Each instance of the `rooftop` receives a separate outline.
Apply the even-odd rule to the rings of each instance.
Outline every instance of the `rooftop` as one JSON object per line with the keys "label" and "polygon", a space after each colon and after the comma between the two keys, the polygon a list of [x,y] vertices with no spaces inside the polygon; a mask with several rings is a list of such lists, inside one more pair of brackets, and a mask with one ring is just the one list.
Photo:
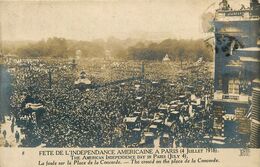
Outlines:
{"label": "rooftop", "polygon": [[219,4],[219,9],[216,10],[215,21],[239,21],[254,20],[258,20],[260,19],[259,14],[259,9],[260,4],[257,2],[259,1],[255,2],[251,1],[250,6],[251,7],[245,7],[245,5],[241,4],[241,8],[238,10],[233,10],[230,6],[227,0],[222,0]]}

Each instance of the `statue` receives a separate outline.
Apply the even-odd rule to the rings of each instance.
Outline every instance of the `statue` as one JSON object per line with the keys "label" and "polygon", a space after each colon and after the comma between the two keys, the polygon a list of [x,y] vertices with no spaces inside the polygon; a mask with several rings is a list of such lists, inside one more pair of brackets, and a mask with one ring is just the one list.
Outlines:
{"label": "statue", "polygon": [[245,10],[246,8],[242,3],[241,6],[240,10]]}
{"label": "statue", "polygon": [[219,3],[220,9],[223,10],[230,10],[230,5],[229,5],[227,0],[221,0],[223,1]]}

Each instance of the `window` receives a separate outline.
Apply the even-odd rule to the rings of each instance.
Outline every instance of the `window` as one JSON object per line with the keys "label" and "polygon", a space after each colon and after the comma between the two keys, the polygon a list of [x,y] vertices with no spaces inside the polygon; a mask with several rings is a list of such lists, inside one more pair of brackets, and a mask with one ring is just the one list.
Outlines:
{"label": "window", "polygon": [[258,37],[257,40],[257,46],[260,46],[260,37]]}
{"label": "window", "polygon": [[228,93],[231,94],[239,94],[239,87],[240,81],[237,79],[231,79],[230,81],[229,79],[228,89]]}

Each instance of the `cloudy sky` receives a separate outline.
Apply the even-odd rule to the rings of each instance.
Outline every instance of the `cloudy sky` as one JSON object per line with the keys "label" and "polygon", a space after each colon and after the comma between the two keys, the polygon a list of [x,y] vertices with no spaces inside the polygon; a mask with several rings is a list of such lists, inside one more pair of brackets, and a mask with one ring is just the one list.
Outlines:
{"label": "cloudy sky", "polygon": [[[80,40],[90,40],[100,38],[106,39],[111,36],[123,39],[131,37],[134,38],[161,39],[170,38],[178,38],[193,39],[202,38],[204,35],[201,24],[201,15],[207,11],[212,11],[218,7],[220,0],[89,0],[85,1],[32,1],[28,2],[0,1],[0,17],[3,40],[39,40],[54,36]],[[232,7],[239,8],[243,2],[247,7],[250,0],[229,0]],[[210,5],[211,7],[207,9]]]}

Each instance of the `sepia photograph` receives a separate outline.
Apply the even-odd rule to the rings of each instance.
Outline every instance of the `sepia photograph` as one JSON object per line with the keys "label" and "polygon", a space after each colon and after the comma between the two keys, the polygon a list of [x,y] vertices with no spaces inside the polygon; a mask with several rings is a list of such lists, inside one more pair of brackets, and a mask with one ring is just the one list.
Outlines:
{"label": "sepia photograph", "polygon": [[[2,0],[0,6],[0,148],[31,148],[35,149],[54,148],[169,148],[175,149],[182,148],[243,148],[240,155],[247,155],[250,149],[260,149],[260,56],[260,4],[258,0],[137,0],[133,1],[127,0],[47,1],[8,1]],[[200,149],[188,149],[186,153],[200,153]]]}

